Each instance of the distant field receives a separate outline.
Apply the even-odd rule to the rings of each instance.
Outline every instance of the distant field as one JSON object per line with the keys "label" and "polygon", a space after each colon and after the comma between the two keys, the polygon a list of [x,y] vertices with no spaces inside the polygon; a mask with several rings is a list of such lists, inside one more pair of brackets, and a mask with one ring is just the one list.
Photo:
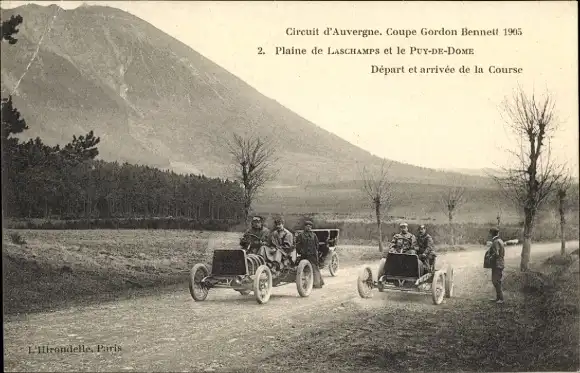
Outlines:
{"label": "distant field", "polygon": [[[327,219],[334,219],[344,221],[368,221],[374,219],[374,212],[368,200],[355,182],[337,184],[315,185],[309,187],[295,186],[290,186],[267,189],[256,202],[255,209],[258,213],[267,214],[312,214],[323,215]],[[424,184],[402,183],[393,185],[393,202],[387,214],[395,220],[400,219],[419,222],[428,222],[432,224],[446,224],[448,220],[446,211],[442,203],[442,194],[447,190],[445,186]],[[518,223],[521,219],[518,213],[514,208],[497,189],[476,188],[468,188],[465,193],[465,204],[456,210],[454,219],[458,223],[466,223],[485,224],[496,223],[497,214],[501,212],[501,220],[503,224],[511,224]],[[577,203],[574,211],[578,211]]]}

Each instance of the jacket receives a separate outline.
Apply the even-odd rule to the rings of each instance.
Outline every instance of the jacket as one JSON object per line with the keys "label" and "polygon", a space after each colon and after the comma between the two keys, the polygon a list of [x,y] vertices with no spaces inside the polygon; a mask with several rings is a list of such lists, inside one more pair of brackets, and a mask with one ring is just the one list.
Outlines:
{"label": "jacket", "polygon": [[419,254],[424,254],[428,255],[434,252],[434,242],[432,238],[429,234],[425,233],[424,235],[420,235],[420,233],[417,237],[417,246],[418,250],[417,250]]}
{"label": "jacket", "polygon": [[273,230],[270,235],[269,242],[269,246],[282,250],[288,254],[294,250],[293,243],[293,234],[285,228],[280,232],[277,230]]}
{"label": "jacket", "polygon": [[490,248],[491,260],[491,264],[492,268],[503,269],[505,265],[505,246],[503,240],[498,236],[492,237],[492,244]]}
{"label": "jacket", "polygon": [[297,252],[303,255],[309,256],[310,255],[316,255],[318,251],[319,245],[319,241],[317,236],[314,232],[310,231],[311,232],[304,231],[299,234],[296,238],[296,246]]}
{"label": "jacket", "polygon": [[411,249],[415,250],[417,243],[417,239],[412,233],[408,232],[406,234],[396,233],[391,241],[392,248],[396,249],[400,249],[404,252]]}

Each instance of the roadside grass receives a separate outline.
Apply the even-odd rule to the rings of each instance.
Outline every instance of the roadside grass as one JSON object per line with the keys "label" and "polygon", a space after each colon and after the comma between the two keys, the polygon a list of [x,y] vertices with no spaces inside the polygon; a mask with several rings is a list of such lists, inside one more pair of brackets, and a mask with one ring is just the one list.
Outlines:
{"label": "roadside grass", "polygon": [[46,231],[31,230],[17,232],[27,243],[15,244],[8,238],[16,232],[3,231],[3,294],[5,314],[28,313],[55,309],[79,303],[107,301],[137,295],[148,289],[155,289],[187,281],[190,268],[197,262],[210,262],[213,248],[226,246],[236,238],[228,233],[154,230],[126,230]]}
{"label": "roadside grass", "polygon": [[[341,317],[330,322],[311,325],[308,332],[283,340],[285,346],[301,346],[300,359],[285,365],[288,347],[279,346],[274,354],[265,357],[259,362],[261,371],[373,372],[384,371],[574,371],[580,370],[579,353],[579,295],[578,257],[577,252],[566,259],[551,258],[535,265],[531,273],[525,274],[511,269],[507,275],[506,290],[511,293],[507,304],[497,305],[475,294],[435,307],[422,309],[420,316],[404,312],[384,312],[380,306],[367,306],[373,302],[353,301],[341,305]],[[481,278],[487,283],[489,278]]]}

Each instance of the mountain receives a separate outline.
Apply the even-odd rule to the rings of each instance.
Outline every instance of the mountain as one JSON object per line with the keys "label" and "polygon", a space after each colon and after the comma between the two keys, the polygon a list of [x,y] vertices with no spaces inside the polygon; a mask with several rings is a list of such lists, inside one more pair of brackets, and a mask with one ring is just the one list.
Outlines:
{"label": "mountain", "polygon": [[[306,120],[274,100],[266,97],[240,79],[177,40],[135,16],[115,8],[100,6],[83,6],[70,10],[64,10],[52,5],[46,7],[31,4],[2,11],[2,20],[19,13],[24,19],[15,45],[3,44],[1,73],[3,98],[11,92],[27,66],[50,22],[55,22],[40,44],[37,56],[14,93],[14,102],[30,126],[25,137],[39,136],[50,144],[69,142],[73,134],[83,134],[91,130],[101,137],[100,158],[148,165],[189,173],[202,173],[211,177],[225,177],[229,175],[230,157],[221,145],[224,136],[236,131],[240,133],[260,133],[278,140],[281,171],[277,182],[281,184],[330,183],[357,179],[361,165],[373,166],[381,162],[379,158]],[[392,176],[403,182],[445,184],[461,175],[394,162],[391,168]],[[463,175],[463,183],[482,185],[488,182],[485,178]]]}

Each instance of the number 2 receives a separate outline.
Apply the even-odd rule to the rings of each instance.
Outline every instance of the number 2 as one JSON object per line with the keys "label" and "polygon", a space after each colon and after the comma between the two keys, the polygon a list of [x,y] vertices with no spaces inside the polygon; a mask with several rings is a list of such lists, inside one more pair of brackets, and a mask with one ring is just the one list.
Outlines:
{"label": "number 2", "polygon": [[258,54],[261,55],[266,54],[263,52],[263,48],[262,47],[258,47]]}

